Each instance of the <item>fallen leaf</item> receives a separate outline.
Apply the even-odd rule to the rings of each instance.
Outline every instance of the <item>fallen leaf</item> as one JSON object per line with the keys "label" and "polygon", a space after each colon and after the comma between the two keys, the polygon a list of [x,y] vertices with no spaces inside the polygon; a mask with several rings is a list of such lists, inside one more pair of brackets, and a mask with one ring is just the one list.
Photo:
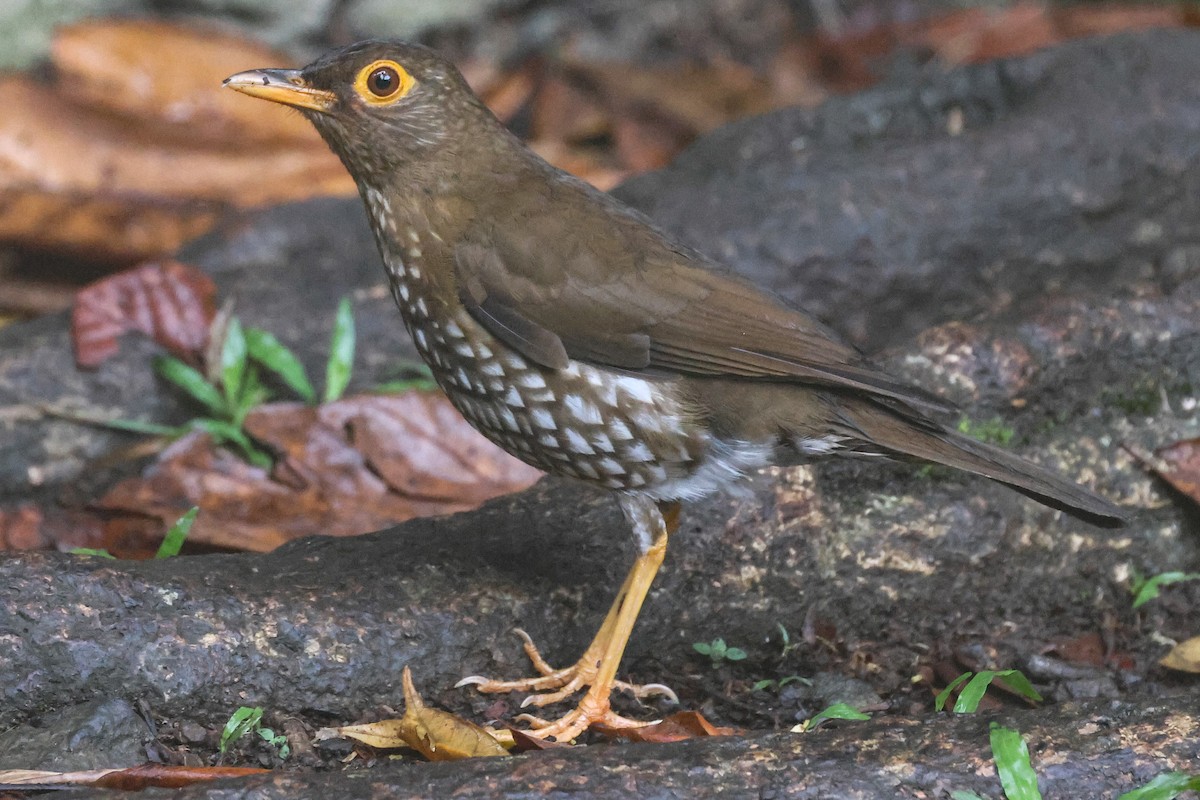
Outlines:
{"label": "fallen leaf", "polygon": [[261,66],[285,66],[290,60],[285,54],[249,39],[209,27],[179,25],[147,19],[105,19],[84,21],[58,29],[52,43],[51,58],[62,94],[75,102],[159,127],[157,134],[169,133],[190,143],[225,145],[238,141],[245,146],[291,144],[314,145],[320,142],[311,125],[300,114],[272,114],[233,92],[220,89],[223,79],[238,71]]}
{"label": "fallen leaf", "polygon": [[636,742],[666,743],[704,737],[741,735],[745,732],[738,728],[717,726],[709,722],[700,714],[694,711],[684,711],[671,715],[656,723],[634,728],[611,728],[598,724],[592,726],[592,730],[609,737],[621,738]]}
{"label": "fallen leaf", "polygon": [[0,509],[0,550],[40,550],[49,543],[42,529],[43,517],[41,510],[32,504],[27,503],[8,510]]}
{"label": "fallen leaf", "polygon": [[575,747],[570,742],[561,742],[532,736],[529,732],[507,724],[505,729],[512,736],[514,752],[525,752],[567,748]]}
{"label": "fallen leaf", "polygon": [[1176,442],[1158,449],[1153,453],[1159,461],[1151,464],[1157,473],[1173,487],[1196,503],[1200,503],[1200,437]]}
{"label": "fallen leaf", "polygon": [[1106,649],[1102,638],[1098,632],[1091,632],[1054,644],[1048,651],[1057,653],[1061,657],[1070,662],[1086,664],[1099,667],[1105,666],[1106,658]]}
{"label": "fallen leaf", "polygon": [[48,790],[57,787],[77,787],[84,786],[136,791],[148,788],[179,788],[202,782],[266,773],[271,770],[257,768],[172,766],[157,764],[146,764],[124,769],[101,769],[72,772],[35,771],[31,770],[0,770],[0,787],[27,787],[38,790]]}
{"label": "fallen leaf", "polygon": [[353,182],[310,125],[296,115],[250,103],[221,88],[221,80],[233,71],[266,64],[285,64],[285,57],[246,39],[156,21],[89,21],[59,29],[52,48],[54,81],[40,81],[22,76],[0,80],[0,172],[0,239],[42,249],[63,249],[85,254],[91,259],[119,261],[162,255],[212,226],[225,210],[329,194],[353,194]]}
{"label": "fallen leaf", "polygon": [[485,728],[445,711],[427,707],[413,685],[411,670],[406,666],[403,671],[402,681],[406,707],[403,718],[337,728],[339,734],[379,749],[389,749],[404,747],[415,749],[431,761],[448,761],[476,757],[504,756],[507,752],[494,735]]}
{"label": "fallen leaf", "polygon": [[264,552],[292,539],[314,534],[347,536],[374,530],[409,519],[472,509],[489,498],[530,486],[541,474],[509,455],[476,432],[439,393],[410,392],[398,395],[358,396],[315,407],[294,403],[270,403],[254,409],[246,418],[246,431],[278,458],[270,472],[250,465],[224,449],[214,447],[205,433],[188,434],[167,448],[142,476],[121,481],[94,505],[103,510],[120,512],[106,522],[105,546],[118,555],[140,551],[148,538],[160,537],[167,526],[194,504],[202,509],[189,535],[189,542]]}
{"label": "fallen leaf", "polygon": [[1200,635],[1184,641],[1178,644],[1165,656],[1158,662],[1163,666],[1169,669],[1191,673],[1200,673]]}
{"label": "fallen leaf", "polygon": [[117,352],[120,336],[132,329],[142,332],[182,359],[194,363],[197,355],[203,351],[215,312],[216,287],[209,275],[196,268],[173,260],[147,263],[93,283],[79,292],[72,311],[71,334],[77,365],[86,368],[94,368]]}

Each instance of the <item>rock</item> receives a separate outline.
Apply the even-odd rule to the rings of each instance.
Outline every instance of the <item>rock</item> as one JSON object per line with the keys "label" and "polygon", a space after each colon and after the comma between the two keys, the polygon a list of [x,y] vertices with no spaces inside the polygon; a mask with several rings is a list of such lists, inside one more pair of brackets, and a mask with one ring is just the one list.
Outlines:
{"label": "rock", "polygon": [[0,770],[77,771],[131,767],[146,761],[146,745],[153,737],[146,724],[129,702],[122,698],[91,700],[41,716],[38,725],[19,725],[0,734]]}

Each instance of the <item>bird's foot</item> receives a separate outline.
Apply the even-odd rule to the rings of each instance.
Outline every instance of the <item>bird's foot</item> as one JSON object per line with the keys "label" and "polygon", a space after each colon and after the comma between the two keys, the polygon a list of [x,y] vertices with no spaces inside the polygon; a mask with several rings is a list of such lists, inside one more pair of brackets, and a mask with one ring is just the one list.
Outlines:
{"label": "bird's foot", "polygon": [[[474,686],[483,693],[532,692],[521,704],[522,708],[533,706],[541,707],[564,700],[576,692],[592,686],[599,671],[600,659],[605,643],[598,637],[575,664],[565,668],[556,669],[546,662],[536,645],[524,630],[517,628],[514,632],[522,638],[525,652],[538,673],[536,677],[506,681],[491,679],[479,675],[464,677],[455,687]],[[656,696],[664,697],[677,705],[678,699],[673,690],[662,684],[634,684],[622,681],[613,681],[610,688],[629,692],[640,700]]]}
{"label": "bird's foot", "polygon": [[589,691],[576,708],[556,720],[547,720],[531,714],[521,714],[516,719],[532,726],[526,735],[542,740],[551,738],[559,742],[567,742],[573,740],[592,726],[597,725],[612,729],[625,729],[646,727],[658,724],[659,720],[640,721],[621,716],[611,710],[608,693]]}
{"label": "bird's foot", "polygon": [[610,710],[609,697],[614,688],[629,692],[640,700],[656,696],[664,697],[677,704],[679,699],[670,688],[661,684],[638,685],[615,680],[603,687],[597,681],[601,658],[607,643],[604,637],[606,632],[604,628],[577,662],[569,667],[556,669],[546,662],[529,635],[521,629],[515,629],[523,641],[524,650],[538,673],[536,677],[505,681],[491,679],[481,676],[468,676],[457,682],[456,687],[473,686],[482,693],[534,692],[523,700],[521,707],[541,707],[564,700],[587,687],[587,693],[576,708],[560,719],[550,721],[526,713],[517,718],[531,723],[530,734],[538,738],[553,737],[561,742],[573,738],[593,724],[601,724],[613,728],[641,727],[649,723],[621,717]]}

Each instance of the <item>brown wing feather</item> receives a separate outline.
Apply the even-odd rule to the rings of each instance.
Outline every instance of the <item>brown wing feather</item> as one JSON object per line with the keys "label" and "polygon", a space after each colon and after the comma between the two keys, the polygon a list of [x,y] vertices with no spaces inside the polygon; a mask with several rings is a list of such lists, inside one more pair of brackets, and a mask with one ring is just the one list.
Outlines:
{"label": "brown wing feather", "polygon": [[[599,192],[562,179],[556,190],[590,193],[593,203],[557,203],[546,197],[547,204],[574,211],[550,216],[544,209],[509,209],[514,218],[503,224],[495,220],[472,231],[455,252],[459,283],[481,287],[487,302],[477,302],[476,319],[491,330],[495,319],[521,319],[526,340],[543,343],[539,348],[523,347],[493,329],[496,335],[539,363],[555,366],[546,359],[548,335],[556,336],[570,357],[626,369],[806,382],[862,390],[917,406],[947,409],[949,404],[917,388],[901,384],[876,369],[829,328],[667,238],[645,220]],[[491,316],[478,312],[485,304],[493,310]],[[528,236],[532,224],[539,236]]]}

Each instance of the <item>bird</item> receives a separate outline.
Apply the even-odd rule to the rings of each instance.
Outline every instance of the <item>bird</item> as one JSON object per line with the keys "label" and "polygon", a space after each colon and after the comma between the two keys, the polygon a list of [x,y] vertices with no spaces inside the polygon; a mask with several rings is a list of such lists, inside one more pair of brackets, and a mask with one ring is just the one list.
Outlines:
{"label": "bird", "polygon": [[524,714],[533,736],[569,742],[594,725],[622,728],[648,724],[616,714],[610,702],[621,657],[685,503],[724,489],[763,467],[804,463],[837,455],[938,463],[989,478],[1050,506],[1100,526],[1118,527],[1127,520],[1123,508],[1011,452],[965,436],[938,420],[955,409],[938,395],[888,375],[821,321],[775,297],[660,229],[650,219],[536,156],[490,112],[451,63],[423,45],[373,39],[332,51],[301,69],[252,69],[228,77],[225,87],[298,110],[310,120],[358,185],[400,314],[420,354],[449,400],[476,429],[516,457],[549,473],[594,485],[614,494],[637,545],[636,559],[593,640],[575,665],[554,670],[525,635],[525,647],[538,675],[510,681],[471,676],[461,681],[485,692],[532,692],[525,702],[540,707],[580,695],[573,708],[554,720]]}

